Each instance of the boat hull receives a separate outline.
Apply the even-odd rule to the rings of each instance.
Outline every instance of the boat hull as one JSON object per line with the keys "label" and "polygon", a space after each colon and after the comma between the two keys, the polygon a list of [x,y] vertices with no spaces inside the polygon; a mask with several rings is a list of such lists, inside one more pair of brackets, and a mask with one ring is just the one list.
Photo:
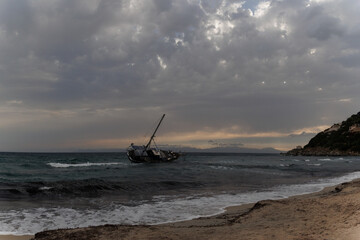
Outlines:
{"label": "boat hull", "polygon": [[146,146],[137,146],[132,143],[131,144],[128,148],[127,151],[127,155],[130,161],[136,163],[148,163],[167,162],[171,162],[179,158],[180,154],[175,152],[161,150],[157,148],[150,148],[150,146],[160,125],[163,120],[165,116],[165,114],[163,114],[156,128]]}
{"label": "boat hull", "polygon": [[154,149],[150,149],[146,150],[145,148],[134,148],[134,146],[131,146],[127,151],[127,155],[129,160],[134,163],[152,163],[167,162],[171,162],[179,158],[180,154],[176,152],[171,151],[167,151]]}

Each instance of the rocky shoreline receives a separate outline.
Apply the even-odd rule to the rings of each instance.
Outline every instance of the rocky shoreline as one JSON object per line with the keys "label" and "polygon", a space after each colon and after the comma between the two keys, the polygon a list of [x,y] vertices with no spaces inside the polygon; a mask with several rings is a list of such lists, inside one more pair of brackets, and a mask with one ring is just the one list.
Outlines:
{"label": "rocky shoreline", "polygon": [[321,147],[311,147],[307,148],[296,148],[287,152],[288,153],[286,153],[282,155],[293,156],[360,156],[360,152],[348,151],[342,151],[337,149],[333,149]]}

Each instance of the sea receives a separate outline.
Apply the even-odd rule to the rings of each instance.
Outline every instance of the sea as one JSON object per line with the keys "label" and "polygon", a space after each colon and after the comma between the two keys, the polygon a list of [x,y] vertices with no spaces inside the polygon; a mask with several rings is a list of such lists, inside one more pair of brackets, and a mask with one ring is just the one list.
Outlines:
{"label": "sea", "polygon": [[124,152],[116,153],[0,153],[0,235],[11,234],[15,235],[34,234],[40,231],[62,228],[72,228],[111,224],[156,224],[174,222],[223,213],[226,207],[256,202],[267,199],[281,199],[296,195],[320,191],[325,187],[360,178],[360,157],[318,157],[284,156],[277,154],[188,153],[171,163],[134,164],[129,161]]}

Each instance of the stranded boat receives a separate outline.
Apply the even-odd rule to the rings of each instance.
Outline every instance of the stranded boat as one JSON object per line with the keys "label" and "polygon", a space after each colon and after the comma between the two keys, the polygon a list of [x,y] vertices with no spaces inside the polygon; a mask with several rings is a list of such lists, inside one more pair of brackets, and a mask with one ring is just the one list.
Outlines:
{"label": "stranded boat", "polygon": [[155,130],[146,146],[137,146],[132,143],[131,144],[128,148],[127,151],[127,155],[130,161],[136,163],[147,163],[166,162],[170,162],[176,160],[180,155],[179,153],[171,151],[167,151],[163,150],[157,148],[157,147],[154,141],[155,148],[151,148],[151,144],[154,140],[155,135],[159,127],[165,116],[165,114],[164,113]]}

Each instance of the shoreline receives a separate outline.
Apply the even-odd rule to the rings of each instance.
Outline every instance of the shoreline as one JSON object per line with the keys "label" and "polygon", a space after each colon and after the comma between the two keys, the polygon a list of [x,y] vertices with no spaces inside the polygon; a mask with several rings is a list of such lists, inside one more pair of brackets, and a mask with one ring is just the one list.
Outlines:
{"label": "shoreline", "polygon": [[13,235],[9,234],[7,235],[0,235],[0,240],[29,240],[35,237],[35,235]]}
{"label": "shoreline", "polygon": [[71,229],[62,229],[46,231],[35,234],[34,240],[69,239],[97,239],[101,240],[120,239],[238,239],[256,240],[261,239],[340,239],[356,240],[360,238],[360,178],[334,186],[326,187],[318,192],[299,195],[277,200],[264,200],[249,204],[227,207],[225,212],[217,215],[179,222],[154,225],[109,225]]}

